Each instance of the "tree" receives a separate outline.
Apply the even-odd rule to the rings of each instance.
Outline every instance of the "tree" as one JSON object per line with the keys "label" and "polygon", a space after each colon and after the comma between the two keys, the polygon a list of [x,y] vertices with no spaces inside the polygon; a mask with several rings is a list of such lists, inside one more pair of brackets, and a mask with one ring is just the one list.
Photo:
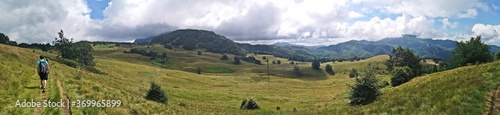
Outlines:
{"label": "tree", "polygon": [[266,60],[267,59],[266,56],[262,56],[264,57],[261,59]]}
{"label": "tree", "polygon": [[399,48],[392,49],[390,57],[386,64],[388,70],[391,71],[396,67],[402,67],[406,66],[410,68],[411,69],[414,76],[418,76],[421,74],[422,66],[420,63],[421,60],[418,56],[414,55],[413,51],[408,48],[407,48],[397,47]]}
{"label": "tree", "polygon": [[159,85],[153,82],[152,81],[150,89],[147,94],[145,98],[148,100],[150,100],[161,103],[166,104],[168,104],[168,97],[164,91],[163,91]]}
{"label": "tree", "polygon": [[58,31],[58,34],[59,40],[56,36],[54,43],[55,47],[60,51],[61,55],[61,57],[70,59],[74,58],[74,54],[72,53],[75,53],[70,51],[71,49],[71,45],[73,41],[73,38],[69,39],[67,39],[64,35],[63,29],[62,31],[61,29],[59,33]]}
{"label": "tree", "polygon": [[235,65],[241,64],[240,58],[237,56],[234,57],[234,62],[232,63],[237,64]]}
{"label": "tree", "polygon": [[456,42],[457,47],[452,51],[452,61],[455,66],[464,66],[470,63],[472,64],[477,63],[483,63],[488,62],[491,60],[491,56],[489,52],[490,46],[485,44],[481,41],[481,36],[476,36],[478,37],[471,37],[471,39],[470,40],[465,42],[461,41],[462,42]]}
{"label": "tree", "polygon": [[93,58],[94,60],[92,52],[93,51],[92,47],[88,41],[80,41],[75,43],[71,46],[71,50],[70,50],[75,57],[69,58],[72,59],[76,60],[80,63],[87,66],[95,66],[95,61],[94,63]]}
{"label": "tree", "polygon": [[350,79],[351,78],[359,76],[359,75],[358,71],[354,68],[352,68],[350,73],[349,74]]}
{"label": "tree", "polygon": [[272,64],[276,64],[276,61],[274,60],[273,59]]}
{"label": "tree", "polygon": [[223,54],[221,58],[219,59],[222,60],[228,60],[228,58],[227,54]]}
{"label": "tree", "polygon": [[372,102],[376,100],[380,94],[380,88],[378,84],[377,84],[379,80],[375,77],[375,75],[370,68],[367,68],[363,76],[359,77],[356,77],[355,82],[355,84],[351,86],[352,85],[349,86],[351,90],[350,93],[349,100],[350,100],[349,104],[352,106],[357,105],[364,105]]}
{"label": "tree", "polygon": [[281,64],[281,61],[279,60],[278,59],[276,63],[278,64]]}
{"label": "tree", "polygon": [[0,44],[8,44],[10,41],[9,37],[3,33],[0,33]]}
{"label": "tree", "polygon": [[313,69],[318,70],[320,70],[320,62],[318,60],[314,60],[311,65]]}
{"label": "tree", "polygon": [[405,66],[406,67],[395,67],[391,72],[392,75],[391,80],[391,86],[395,87],[400,85],[409,81],[413,78],[413,74],[411,69],[409,67]]}
{"label": "tree", "polygon": [[301,76],[302,75],[302,71],[300,69],[296,64],[293,69],[294,73],[297,75]]}
{"label": "tree", "polygon": [[293,61],[291,61],[290,64],[295,64],[295,62]]}
{"label": "tree", "polygon": [[334,71],[333,70],[331,65],[329,64],[328,63],[325,67],[325,71],[331,75],[335,75]]}
{"label": "tree", "polygon": [[197,55],[202,55],[202,52],[201,51],[197,51]]}

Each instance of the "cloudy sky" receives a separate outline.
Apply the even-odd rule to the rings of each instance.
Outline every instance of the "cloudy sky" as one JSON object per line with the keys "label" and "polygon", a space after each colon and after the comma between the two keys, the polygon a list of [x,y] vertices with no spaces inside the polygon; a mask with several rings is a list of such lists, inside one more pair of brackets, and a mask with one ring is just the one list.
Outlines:
{"label": "cloudy sky", "polygon": [[0,32],[5,34],[15,41],[31,43],[36,42],[43,42],[47,43],[53,41],[60,29],[64,30],[66,37],[78,40],[101,41],[132,41],[136,38],[143,38],[174,30],[187,28],[211,30],[237,42],[259,44],[269,44],[277,42],[286,42],[304,45],[327,45],[352,40],[368,40],[372,41],[390,37],[398,37],[402,34],[415,34],[423,38],[465,40],[473,36],[482,35],[485,42],[489,44],[500,45],[500,1],[496,0],[115,0],[0,0]]}

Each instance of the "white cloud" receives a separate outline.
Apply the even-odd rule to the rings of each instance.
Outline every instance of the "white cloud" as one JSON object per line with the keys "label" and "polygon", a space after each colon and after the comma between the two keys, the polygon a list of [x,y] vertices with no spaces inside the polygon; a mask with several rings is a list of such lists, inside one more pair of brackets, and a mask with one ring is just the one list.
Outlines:
{"label": "white cloud", "polygon": [[90,9],[86,7],[85,1],[81,0],[46,1],[27,1],[17,0],[15,1],[0,1],[0,11],[3,13],[0,16],[0,31],[8,35],[12,39],[19,42],[41,42],[48,43],[52,42],[57,35],[57,32],[62,28],[65,32],[67,38],[74,38],[77,40],[85,39],[85,33],[90,24],[91,20],[89,16]]}
{"label": "white cloud", "polygon": [[472,8],[473,9],[469,9],[466,11],[457,15],[457,17],[462,18],[473,18],[478,14],[476,9]]}
{"label": "white cloud", "polygon": [[425,16],[428,17],[451,17],[463,12],[466,12],[466,10],[480,6],[479,4],[479,0],[456,0],[452,1],[442,0],[354,0],[353,3],[365,3],[370,4],[365,6],[370,6],[383,11],[384,12],[399,14],[406,14],[415,17]]}
{"label": "white cloud", "polygon": [[[443,37],[442,33],[434,28],[435,20],[443,23],[443,29],[458,27],[458,22],[450,22],[449,19],[462,18],[473,18],[478,15],[478,10],[486,11],[490,10],[488,5],[477,0],[456,0],[452,2],[443,0],[331,0],[325,1],[303,0],[261,0],[257,1],[243,0],[122,0],[113,0],[103,12],[105,18],[101,20],[92,20],[89,16],[90,10],[84,0],[62,0],[58,1],[0,1],[0,11],[8,13],[0,14],[0,32],[5,33],[15,40],[21,42],[51,42],[59,29],[63,29],[69,38],[95,40],[129,41],[136,38],[146,37],[181,28],[194,28],[211,30],[226,36],[231,39],[239,41],[270,40],[282,38],[302,44],[311,44],[316,43],[320,44],[335,43],[352,39],[376,40],[388,37],[398,37],[402,34],[418,34],[422,37]],[[388,15],[397,15],[397,18],[384,18]],[[492,9],[499,9],[493,4]]]}
{"label": "white cloud", "polygon": [[482,11],[489,12],[490,10],[489,6],[485,3],[483,2],[478,2],[476,5],[476,7],[482,10]]}
{"label": "white cloud", "polygon": [[456,28],[458,26],[458,22],[450,22],[448,18],[443,18],[445,19],[441,19],[442,25],[442,29],[446,29],[445,30],[448,28]]}
{"label": "white cloud", "polygon": [[494,10],[498,10],[498,7],[494,4],[492,4],[492,6]]}
{"label": "white cloud", "polygon": [[499,36],[500,34],[500,25],[496,25],[480,24],[476,24],[471,28],[473,29],[471,29],[473,33],[472,35],[477,36],[475,35],[480,35],[485,38],[494,38]]}

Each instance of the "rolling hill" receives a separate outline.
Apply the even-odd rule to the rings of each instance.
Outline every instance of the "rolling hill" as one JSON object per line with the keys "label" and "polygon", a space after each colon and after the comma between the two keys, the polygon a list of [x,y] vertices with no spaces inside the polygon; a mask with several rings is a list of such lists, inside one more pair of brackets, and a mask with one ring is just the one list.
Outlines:
{"label": "rolling hill", "polygon": [[180,30],[176,30],[172,32],[167,33],[156,36],[151,40],[151,43],[163,44],[172,45],[175,47],[182,47],[189,50],[198,49],[204,49],[207,51],[215,53],[227,53],[239,55],[243,55],[246,54],[246,51],[240,47],[233,41],[221,35],[215,33],[211,31],[202,30],[186,29],[182,29]]}
{"label": "rolling hill", "polygon": [[[285,58],[291,58],[292,60],[307,61],[318,58],[331,59],[349,59],[354,57],[369,58],[377,55],[390,54],[392,48],[400,46],[403,47],[407,47],[414,51],[415,54],[422,58],[426,58],[449,59],[451,56],[451,52],[456,46],[455,41],[449,40],[435,40],[428,38],[418,38],[414,36],[406,36],[395,38],[386,38],[378,41],[354,40],[327,46],[311,46],[311,47],[296,45],[284,42],[277,43],[270,45],[262,45],[240,44],[233,41],[211,31],[190,29],[182,29],[171,32],[167,32],[150,38],[152,43],[173,45],[173,46],[186,48],[191,50],[196,49],[204,49],[207,51],[217,53],[229,53],[239,55],[243,55],[248,52],[251,53],[258,53],[271,54]],[[490,51],[492,53],[500,50],[500,47],[492,45]],[[149,40],[147,39],[135,39],[139,42]]]}
{"label": "rolling hill", "polygon": [[[449,59],[451,56],[451,52],[456,46],[456,42],[451,40],[435,40],[428,38],[425,39],[421,38],[417,38],[413,36],[405,36],[397,38],[387,38],[377,41],[372,41],[360,40],[362,41],[353,40],[342,43],[337,44],[319,48],[317,49],[322,49],[338,53],[341,55],[352,55],[360,57],[369,57],[377,55],[386,54],[390,54],[393,47],[398,47],[398,46],[411,48],[410,49],[417,55],[422,58],[426,58]],[[491,45],[490,53],[498,51],[500,47],[493,45]]]}
{"label": "rolling hill", "polygon": [[150,36],[152,37],[143,38],[135,39],[133,43],[148,43],[156,36]]}

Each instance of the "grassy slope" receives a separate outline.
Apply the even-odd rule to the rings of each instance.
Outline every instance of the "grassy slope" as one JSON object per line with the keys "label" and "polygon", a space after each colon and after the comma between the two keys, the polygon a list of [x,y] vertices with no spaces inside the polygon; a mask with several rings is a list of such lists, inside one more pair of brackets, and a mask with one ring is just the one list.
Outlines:
{"label": "grassy slope", "polygon": [[[352,79],[348,78],[348,72],[344,73],[342,71],[352,68],[362,69],[369,63],[382,63],[388,56],[379,56],[362,61],[352,62],[330,63],[338,74],[334,76],[323,77],[290,78],[276,77],[272,76],[270,80],[263,79],[251,69],[262,66],[247,63],[231,66],[236,68],[237,72],[222,74],[204,74],[200,75],[182,71],[161,68],[150,63],[147,58],[136,54],[123,54],[124,48],[117,47],[106,50],[98,50],[95,54],[96,67],[110,75],[99,75],[68,67],[53,61],[51,64],[54,68],[49,87],[56,87],[54,79],[60,79],[63,83],[69,98],[73,100],[94,99],[107,99],[122,100],[123,106],[116,108],[72,108],[72,112],[76,114],[90,113],[125,114],[132,110],[147,114],[158,113],[162,114],[183,113],[191,114],[230,113],[256,114],[271,113],[294,113],[290,110],[295,107],[299,110],[299,114],[312,113],[329,114],[336,113],[340,114],[365,113],[421,113],[446,113],[451,114],[455,112],[461,113],[465,112],[474,114],[486,111],[485,94],[495,86],[498,81],[499,62],[462,68],[420,77],[399,87],[383,89],[383,94],[379,100],[369,105],[358,107],[350,107],[346,105],[348,88],[345,84],[352,83]],[[36,62],[38,54],[30,51],[32,50],[0,45],[2,59],[9,61],[1,61],[0,88],[5,89],[0,91],[0,103],[0,110],[4,113],[20,113],[31,114],[35,108],[14,108],[15,100],[25,98],[39,100],[39,89],[25,87],[38,87],[38,77],[35,77],[35,71],[32,63]],[[220,61],[218,54],[205,53],[201,56],[197,56],[195,52],[188,53],[180,51],[174,51],[180,53],[169,53],[172,61],[179,62],[186,60],[203,60],[207,62],[200,61],[182,62],[189,66],[208,64],[213,65],[209,62],[224,63],[219,66],[228,66],[232,61]],[[145,100],[144,97],[152,81],[158,82],[167,93],[170,99],[168,106]],[[252,111],[244,111],[238,109],[242,99],[254,98],[261,106],[262,110]],[[286,72],[291,72],[293,65],[275,65],[274,69],[289,68]],[[298,66],[304,71],[316,71],[310,69],[310,64],[306,63]],[[56,113],[60,111],[56,108],[45,113]],[[273,110],[279,105],[283,110],[279,111]],[[378,75],[383,79],[388,79],[387,75]],[[173,64],[174,69],[183,67]],[[49,92],[49,94],[60,94],[57,92]],[[49,98],[58,96],[48,94]],[[189,59],[182,59],[189,56]],[[45,54],[51,56],[55,55]]]}

